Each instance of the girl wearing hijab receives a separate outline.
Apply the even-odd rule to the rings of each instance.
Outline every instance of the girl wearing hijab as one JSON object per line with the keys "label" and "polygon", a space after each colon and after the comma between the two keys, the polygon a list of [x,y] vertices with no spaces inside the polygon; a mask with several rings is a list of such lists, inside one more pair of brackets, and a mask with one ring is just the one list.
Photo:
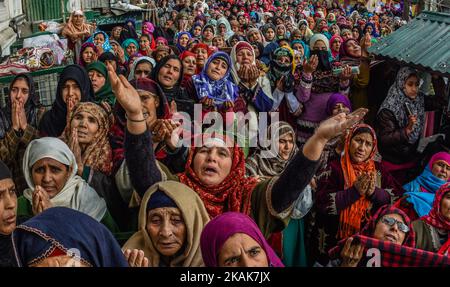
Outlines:
{"label": "girl wearing hijab", "polygon": [[340,48],[343,42],[342,38],[338,35],[333,35],[330,40],[329,43],[331,49],[332,59],[334,61],[338,61],[339,59],[339,54]]}
{"label": "girl wearing hijab", "polygon": [[[148,263],[141,267],[200,267],[204,266],[200,248],[200,238],[202,230],[209,220],[208,214],[200,198],[193,190],[178,182],[170,181],[165,181],[153,185],[145,194],[140,204],[139,219],[139,231],[132,236],[125,244],[122,248],[126,256],[130,254],[135,250],[142,250]],[[169,249],[163,244],[169,240],[175,241]],[[135,263],[129,261],[130,266],[140,266]],[[167,220],[168,224],[161,224]]]}
{"label": "girl wearing hijab", "polygon": [[96,46],[92,43],[86,42],[81,46],[80,53],[80,59],[78,63],[81,66],[85,68],[85,67],[94,62],[97,61],[98,55],[98,50]]}
{"label": "girl wearing hijab", "polygon": [[[389,204],[394,196],[400,196],[403,191],[401,187],[390,174],[386,172],[382,165],[374,160],[377,150],[377,140],[374,130],[366,124],[358,124],[346,135],[343,152],[340,158],[330,163],[328,172],[328,176],[322,178],[318,185],[316,196],[316,204],[317,210],[314,220],[315,224],[311,240],[312,259],[325,266],[328,261],[328,250],[336,245],[338,240],[346,238],[361,230],[368,218],[368,214],[373,213],[382,205]],[[318,240],[322,235],[325,240]]]}
{"label": "girl wearing hijab", "polygon": [[129,74],[128,79],[130,81],[135,80],[141,78],[150,78],[152,71],[155,67],[156,63],[154,59],[149,57],[144,56],[138,58],[134,61]]}
{"label": "girl wearing hijab", "polygon": [[98,55],[99,57],[102,53],[106,52],[109,52],[112,48],[110,44],[108,35],[103,31],[96,31],[87,41],[87,42],[92,43],[97,47]]}
{"label": "girl wearing hijab", "polygon": [[215,34],[215,29],[214,25],[210,24],[207,24],[203,27],[202,32],[202,42],[208,45],[208,46],[212,45],[212,40]]}
{"label": "girl wearing hijab", "polygon": [[178,51],[177,55],[178,55],[185,51],[187,48],[189,41],[192,37],[189,32],[180,32],[176,37],[176,47]]}
{"label": "girl wearing hijab", "polygon": [[202,33],[202,24],[198,22],[195,22],[192,26],[190,31],[190,35],[194,38],[201,39]]}
{"label": "girl wearing hijab", "polygon": [[186,87],[188,84],[188,82],[192,81],[192,76],[195,74],[196,70],[196,54],[193,53],[189,51],[185,51],[179,55],[180,60],[182,61],[183,67],[183,79],[181,85],[182,87]]}
{"label": "girl wearing hijab", "polygon": [[438,253],[447,256],[450,254],[450,184],[446,183],[437,191],[433,202],[433,207],[429,213],[413,223],[413,228],[417,235],[416,248]]}
{"label": "girl wearing hijab", "polygon": [[[201,235],[201,246],[203,261],[207,267],[284,267],[281,261],[266,240],[256,224],[250,217],[244,214],[236,212],[226,212],[211,220],[204,228]],[[250,253],[242,253],[237,250],[236,242],[243,242],[237,244],[245,244],[244,246],[252,246]],[[241,253],[239,257],[235,259],[237,252]]]}
{"label": "girl wearing hijab", "polygon": [[98,104],[102,102],[107,102],[110,106],[114,106],[115,102],[115,97],[112,91],[111,86],[108,75],[106,66],[101,62],[95,62],[86,67],[86,69],[90,78],[94,92],[94,102]]}
{"label": "girl wearing hijab", "polygon": [[62,133],[67,123],[67,118],[75,105],[79,102],[86,102],[94,100],[94,91],[86,70],[78,65],[69,65],[64,68],[60,75],[58,83],[56,97],[51,109],[44,114],[39,124],[39,131],[42,136],[46,136],[59,137]]}
{"label": "girl wearing hijab", "polygon": [[122,42],[122,45],[121,45],[124,50],[125,54],[125,61],[128,62],[130,57],[138,51],[139,47],[138,41],[133,38],[129,38]]}
{"label": "girl wearing hijab", "polygon": [[37,129],[39,120],[42,116],[44,111],[39,102],[39,96],[35,92],[34,82],[31,76],[27,74],[19,74],[12,81],[9,88],[9,97],[6,99],[5,108],[0,110],[0,158],[11,168],[14,180],[19,194],[26,188],[26,183],[23,177],[21,163],[25,149],[29,142],[39,135]]}
{"label": "girl wearing hijab", "polygon": [[[120,247],[110,231],[91,217],[81,212],[69,208],[61,207],[56,207],[48,209],[17,227],[12,236],[14,249],[16,256],[18,267],[128,267],[125,257],[121,251]],[[72,251],[76,248],[77,252]]]}

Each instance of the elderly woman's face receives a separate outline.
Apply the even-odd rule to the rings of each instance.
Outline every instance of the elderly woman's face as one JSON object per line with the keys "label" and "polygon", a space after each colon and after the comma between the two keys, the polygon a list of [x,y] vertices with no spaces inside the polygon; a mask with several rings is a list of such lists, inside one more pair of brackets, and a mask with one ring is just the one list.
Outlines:
{"label": "elderly woman's face", "polygon": [[[373,236],[376,239],[385,241],[389,241],[400,245],[404,242],[407,232],[401,230],[406,226],[409,230],[402,216],[394,213],[395,214],[389,214],[385,215],[377,222],[375,230]],[[400,228],[401,225],[403,228]]]}
{"label": "elderly woman's face", "polygon": [[84,17],[85,16],[79,15],[74,15],[73,17],[73,21],[76,26],[81,25],[83,21]]}
{"label": "elderly woman's face", "polygon": [[176,255],[184,245],[186,238],[186,234],[187,234],[185,222],[179,209],[171,207],[154,208],[148,212],[146,228],[152,242],[158,252],[162,255],[168,257]]}
{"label": "elderly woman's face", "polygon": [[154,123],[157,118],[157,109],[159,106],[159,98],[155,95],[147,91],[139,90],[138,93],[140,97],[142,107],[142,111],[143,115],[146,120],[146,123],[149,128],[153,123]]}
{"label": "elderly woman's face", "polygon": [[279,144],[278,142],[279,148],[279,153],[280,157],[284,160],[288,160],[291,153],[293,149],[294,145],[294,139],[292,134],[289,133],[284,135],[279,138]]}
{"label": "elderly woman's face", "polygon": [[50,158],[43,158],[39,160],[32,166],[31,171],[32,179],[35,186],[39,185],[49,194],[50,199],[54,197],[62,190],[71,174],[72,168],[67,166],[60,162],[54,159]]}
{"label": "elderly woman's face", "polygon": [[99,129],[99,124],[96,118],[90,113],[84,111],[80,111],[75,114],[71,122],[71,127],[77,129],[78,141],[81,146],[85,146],[93,143]]}
{"label": "elderly woman's face", "polygon": [[444,217],[446,221],[450,221],[450,192],[448,192],[442,197],[440,209],[443,217]]}
{"label": "elderly woman's face", "polygon": [[194,157],[193,164],[193,169],[195,173],[203,184],[207,186],[214,186],[219,184],[224,181],[229,174],[231,170],[232,164],[232,155],[230,151],[227,147],[218,145],[210,145],[199,148]]}
{"label": "elderly woman's face", "polygon": [[431,172],[432,172],[433,175],[445,181],[448,181],[450,178],[450,165],[448,165],[445,161],[441,160],[438,160],[433,163]]}
{"label": "elderly woman's face", "polygon": [[118,39],[120,36],[122,29],[122,27],[118,26],[114,28],[113,33],[113,37]]}
{"label": "elderly woman's face", "polygon": [[361,48],[359,44],[355,41],[353,40],[349,40],[351,41],[346,42],[346,50],[349,55],[356,58],[361,57]]}
{"label": "elderly woman's face", "polygon": [[337,103],[333,108],[332,112],[332,116],[338,115],[340,113],[345,112],[343,113],[348,114],[350,113],[350,109],[342,103]]}
{"label": "elderly woman's face", "polygon": [[187,56],[189,57],[185,57],[182,61],[183,65],[183,71],[185,75],[193,75],[195,74],[196,66],[196,58],[193,56]]}
{"label": "elderly woman's face", "polygon": [[373,138],[371,134],[369,133],[360,133],[353,137],[350,142],[349,152],[352,162],[357,163],[361,163],[367,160],[369,157],[374,147],[373,142]]}
{"label": "elderly woman's face", "polygon": [[223,245],[219,252],[218,259],[218,267],[268,267],[268,261],[266,253],[262,247],[251,237],[246,234],[242,233],[237,233],[227,239]]}
{"label": "elderly woman's face", "polygon": [[241,49],[237,54],[236,52],[236,57],[237,63],[239,63],[241,65],[247,65],[252,64],[253,60],[253,52],[248,49]]}
{"label": "elderly woman's face", "polygon": [[5,235],[10,235],[16,227],[16,219],[17,199],[15,186],[13,181],[9,178],[0,180],[0,234]]}
{"label": "elderly woman's face", "polygon": [[195,51],[196,57],[196,61],[197,65],[203,66],[206,62],[206,60],[208,57],[208,53],[206,49],[201,48],[197,48]]}

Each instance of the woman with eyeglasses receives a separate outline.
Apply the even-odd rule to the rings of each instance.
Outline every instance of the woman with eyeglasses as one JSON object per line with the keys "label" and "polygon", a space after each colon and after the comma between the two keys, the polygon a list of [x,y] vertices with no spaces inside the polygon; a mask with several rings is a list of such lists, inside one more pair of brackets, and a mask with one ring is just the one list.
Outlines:
{"label": "woman with eyeglasses", "polygon": [[321,265],[325,266],[329,260],[328,251],[337,244],[339,240],[347,238],[360,231],[370,218],[381,206],[391,203],[392,197],[400,195],[403,191],[401,187],[390,174],[386,172],[382,164],[375,160],[377,153],[377,140],[374,130],[366,124],[358,124],[346,134],[340,158],[330,161],[326,171],[326,175],[322,176],[318,184],[316,195],[316,211],[313,230],[310,241],[311,259]]}
{"label": "woman with eyeglasses", "polygon": [[432,208],[429,214],[420,218],[420,219],[413,222],[413,228],[417,235],[416,248],[438,253],[449,256],[450,247],[450,184],[446,182],[436,193]]}

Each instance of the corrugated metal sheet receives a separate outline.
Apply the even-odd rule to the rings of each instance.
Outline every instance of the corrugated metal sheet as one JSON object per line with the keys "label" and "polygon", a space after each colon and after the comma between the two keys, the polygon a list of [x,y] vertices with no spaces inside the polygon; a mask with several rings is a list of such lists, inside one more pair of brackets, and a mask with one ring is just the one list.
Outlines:
{"label": "corrugated metal sheet", "polygon": [[[28,20],[32,22],[43,20],[49,20],[62,19],[62,15],[61,0],[22,0],[22,5],[24,12],[27,16]],[[68,0],[64,0],[64,5],[65,13],[67,13],[67,4]]]}
{"label": "corrugated metal sheet", "polygon": [[81,0],[81,3],[83,10],[89,9],[102,8],[109,8],[110,6],[110,0]]}
{"label": "corrugated metal sheet", "polygon": [[397,60],[421,68],[438,72],[450,76],[450,14],[431,12],[423,12],[413,20],[390,35],[384,38],[380,39],[378,43],[369,48],[369,52],[379,56]]}

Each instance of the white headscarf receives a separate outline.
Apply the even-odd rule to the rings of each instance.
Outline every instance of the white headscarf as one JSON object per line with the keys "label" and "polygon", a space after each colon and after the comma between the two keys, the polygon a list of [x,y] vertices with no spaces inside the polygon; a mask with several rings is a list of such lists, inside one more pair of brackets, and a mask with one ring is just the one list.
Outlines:
{"label": "white headscarf", "polygon": [[54,197],[49,200],[54,206],[67,207],[84,213],[91,216],[98,221],[101,221],[107,210],[105,200],[98,195],[96,191],[92,188],[80,177],[76,174],[78,169],[74,155],[67,145],[61,139],[50,137],[45,137],[34,140],[27,147],[23,160],[23,170],[25,178],[29,188],[24,191],[24,197],[32,203],[33,192],[35,187],[31,173],[31,169],[34,164],[41,159],[46,158],[50,158],[59,162],[72,168],[71,174],[61,191]]}

